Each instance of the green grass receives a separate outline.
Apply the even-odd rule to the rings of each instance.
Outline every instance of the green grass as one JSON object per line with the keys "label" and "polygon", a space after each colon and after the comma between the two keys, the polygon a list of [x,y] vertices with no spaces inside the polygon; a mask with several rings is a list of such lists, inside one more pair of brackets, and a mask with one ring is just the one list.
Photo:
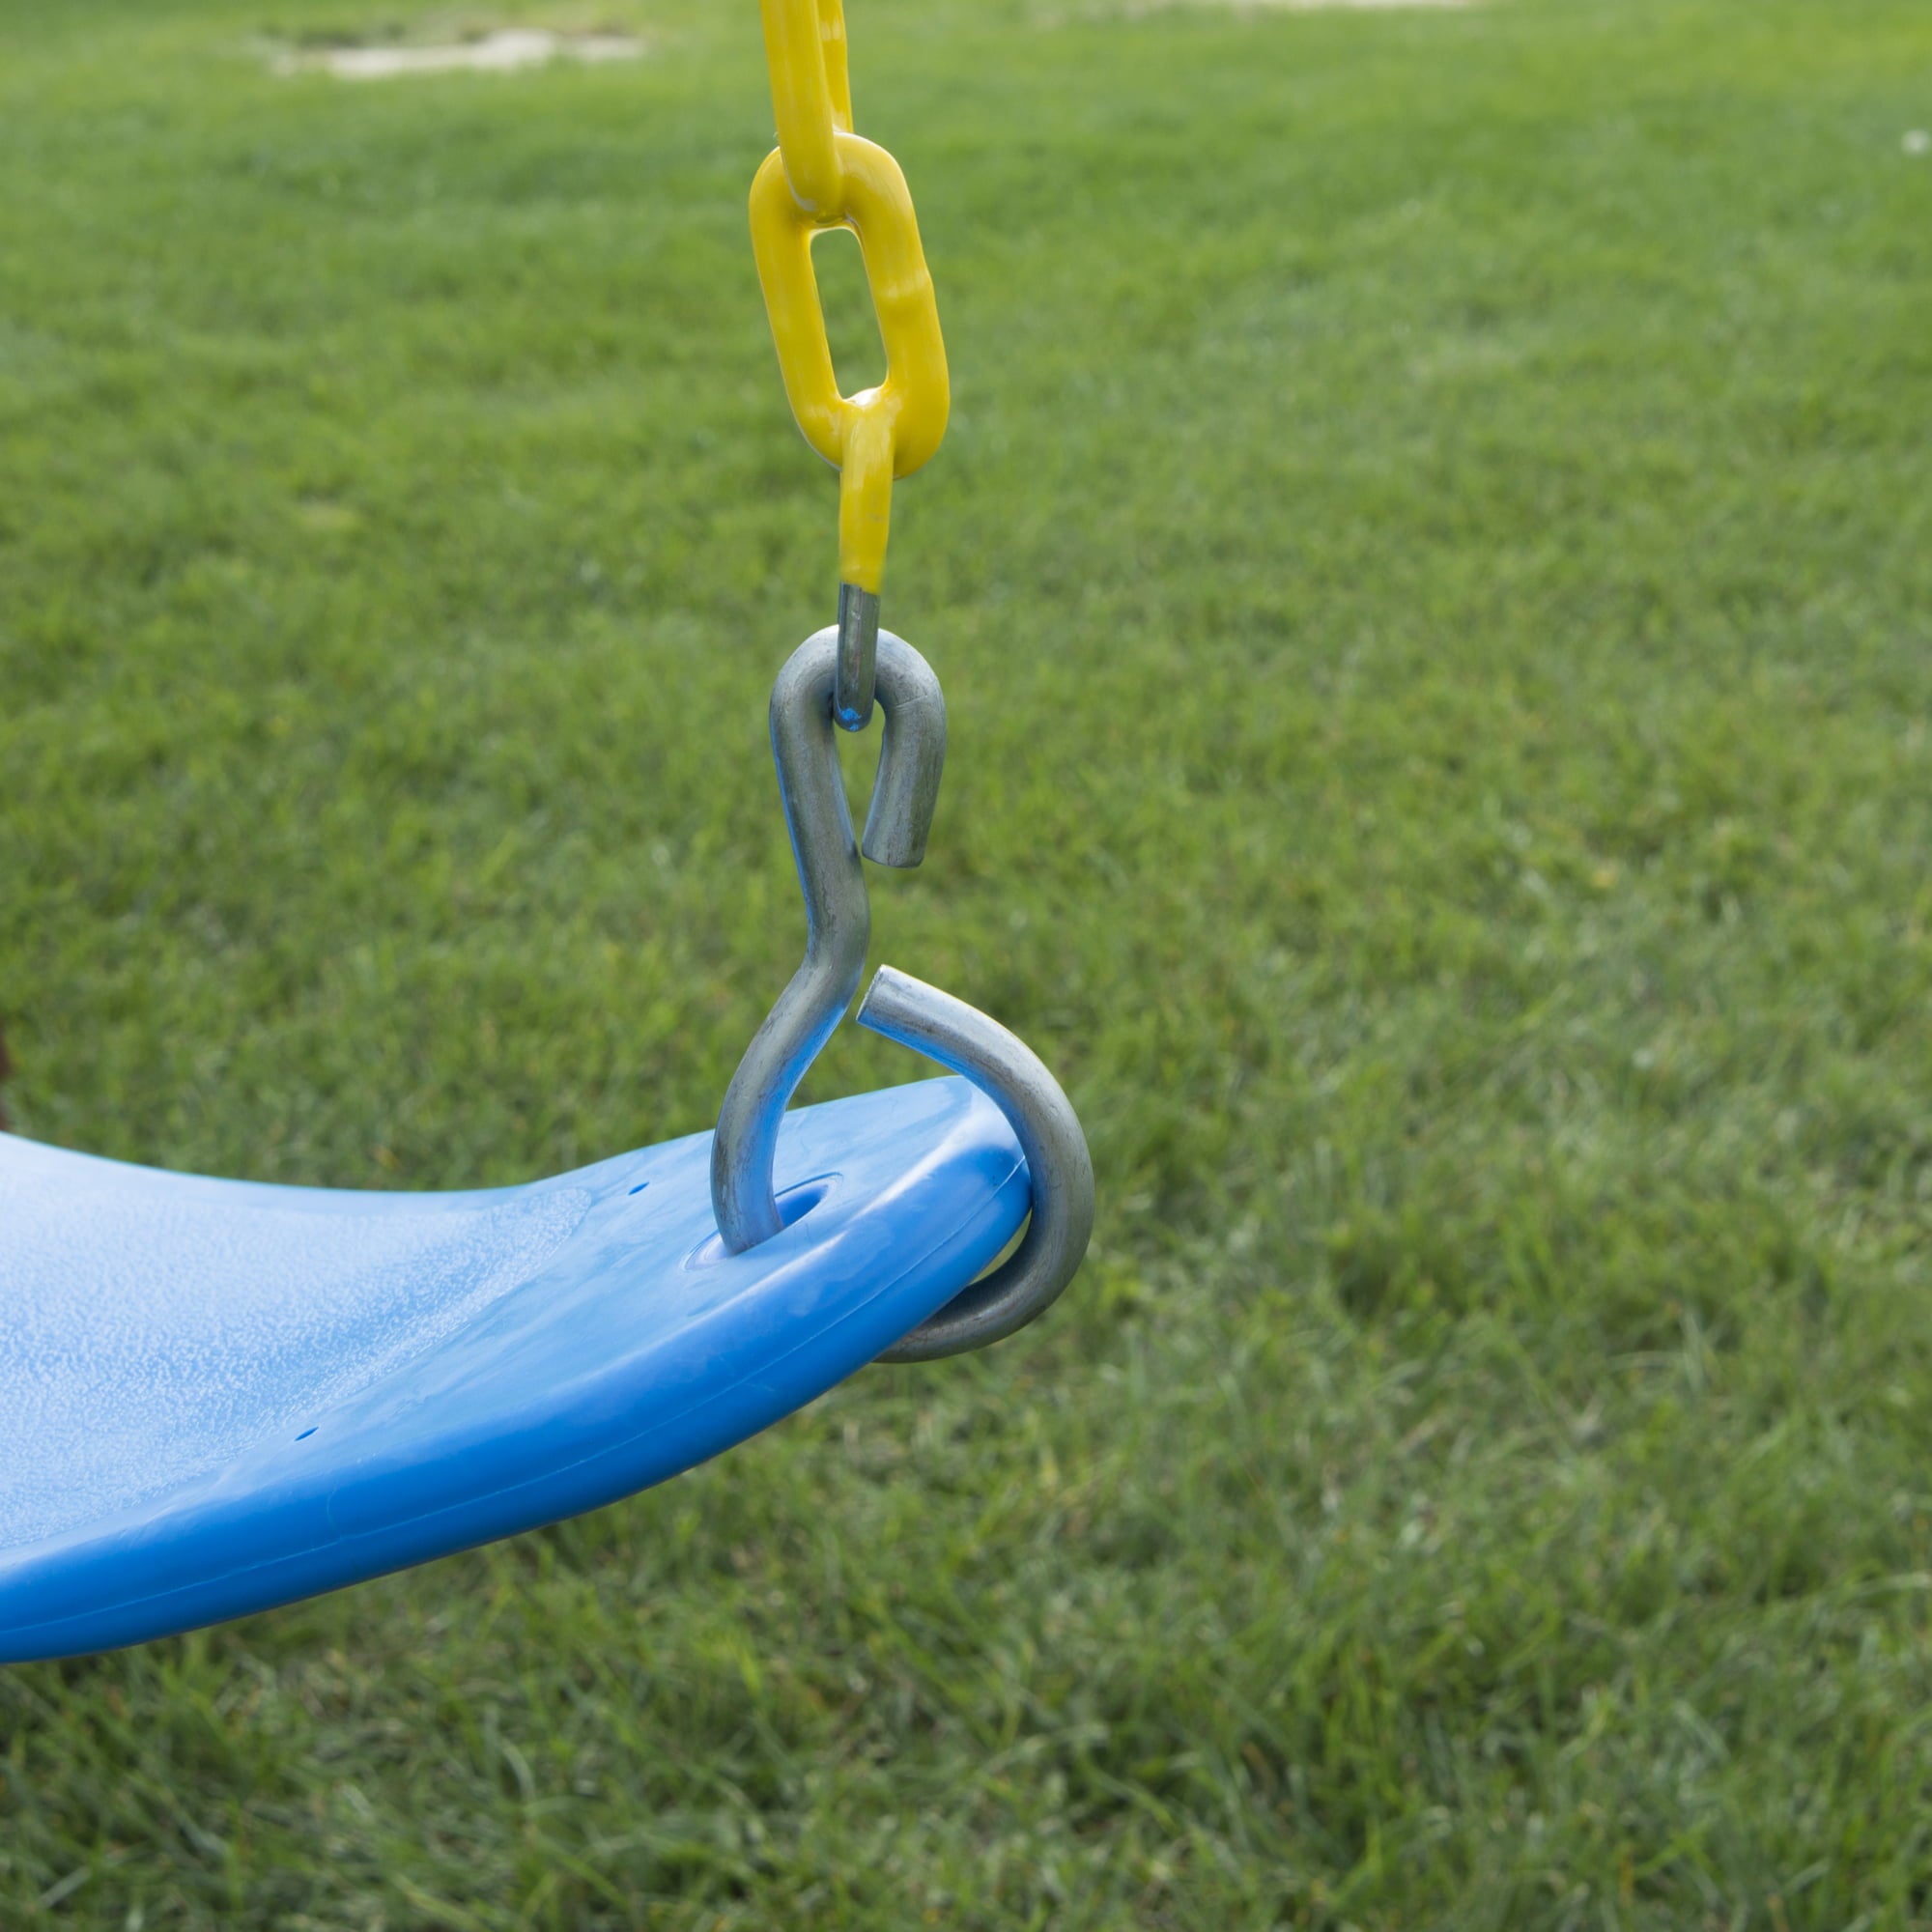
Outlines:
{"label": "green grass", "polygon": [[[1009,0],[852,0],[859,121],[905,162],[943,298],[957,409],[942,457],[900,493],[888,611],[948,682],[953,759],[927,868],[875,881],[879,954],[987,1006],[1059,1067],[1091,1125],[1102,1193],[1094,1259],[1047,1323],[973,1362],[868,1374],[720,1463],[593,1519],[215,1632],[85,1662],[0,1671],[0,1924],[11,1927],[576,1928],[1914,1927],[1932,1918],[1932,165],[1902,143],[1932,121],[1932,14],[1920,0],[1509,0],[1467,14],[1085,15]],[[743,195],[770,128],[752,0],[613,5],[583,16],[651,33],[644,65],[354,87],[267,74],[260,41],[412,23],[370,0],[18,0],[0,21],[0,995],[20,1130],[127,1158],[269,1179],[387,1187],[509,1180],[707,1125],[739,1049],[797,956],[801,920],[761,730],[771,674],[829,607],[834,490],[785,417],[745,240]],[[905,1056],[847,1030],[810,1083],[814,1097],[910,1076]]]}

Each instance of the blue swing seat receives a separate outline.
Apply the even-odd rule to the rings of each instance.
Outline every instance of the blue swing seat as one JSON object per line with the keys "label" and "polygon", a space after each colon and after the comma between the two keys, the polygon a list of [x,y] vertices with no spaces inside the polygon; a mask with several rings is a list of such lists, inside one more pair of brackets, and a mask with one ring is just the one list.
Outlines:
{"label": "blue swing seat", "polygon": [[366,1194],[262,1185],[142,1170],[0,1135],[0,1662],[54,1658],[128,1645],[278,1605],[596,1508],[692,1467],[800,1407],[879,1354],[947,1304],[997,1257],[1026,1220],[1032,1190],[1017,1140],[999,1109],[965,1080],[948,1077],[794,1111],[778,1142],[784,1233],[742,1255],[725,1255],[713,1222],[707,1132],[521,1188],[439,1195]]}

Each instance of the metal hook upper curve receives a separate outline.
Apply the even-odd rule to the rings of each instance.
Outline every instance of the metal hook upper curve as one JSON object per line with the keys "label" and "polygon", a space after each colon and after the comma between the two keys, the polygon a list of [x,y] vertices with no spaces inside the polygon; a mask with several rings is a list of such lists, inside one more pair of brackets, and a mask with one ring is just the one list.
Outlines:
{"label": "metal hook upper curve", "polygon": [[[857,994],[870,935],[869,901],[843,785],[833,724],[840,633],[835,626],[808,638],[780,672],[770,703],[770,729],[783,806],[807,909],[808,938],[805,959],[749,1045],[724,1099],[714,1142],[710,1174],[714,1210],[726,1250],[739,1253],[776,1236],[783,1226],[772,1186],[779,1128],[790,1097]],[[939,681],[920,652],[883,629],[878,636],[876,696],[885,720],[879,766],[862,849],[875,863],[909,868],[922,863],[937,800],[946,752],[946,708]]]}

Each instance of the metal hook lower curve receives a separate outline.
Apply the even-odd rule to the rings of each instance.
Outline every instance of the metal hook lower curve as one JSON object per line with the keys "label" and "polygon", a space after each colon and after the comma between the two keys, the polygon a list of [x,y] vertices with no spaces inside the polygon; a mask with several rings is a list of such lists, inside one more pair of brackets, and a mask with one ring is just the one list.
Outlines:
{"label": "metal hook lower curve", "polygon": [[1026,1326],[1057,1299],[1078,1270],[1090,1241],[1096,1208],[1092,1159],[1077,1115],[1053,1075],[1022,1040],[984,1013],[941,990],[887,966],[878,970],[858,1015],[859,1024],[934,1059],[973,1082],[1001,1108],[1021,1145],[1033,1191],[1031,1220],[1014,1254],[878,1358],[887,1363],[925,1362],[984,1348]]}
{"label": "metal hook lower curve", "polygon": [[[859,991],[870,932],[868,896],[847,805],[834,729],[834,697],[841,635],[831,627],[809,638],[784,665],[772,692],[770,728],[781,791],[807,910],[808,941],[803,962],[750,1044],[726,1092],[714,1139],[711,1177],[714,1212],[726,1249],[737,1254],[776,1236],[782,1226],[772,1184],[780,1122],[799,1083]],[[921,654],[892,633],[879,632],[875,693],[885,720],[879,768],[865,832],[864,856],[896,868],[918,867],[923,857],[946,756],[946,708],[939,681]]]}

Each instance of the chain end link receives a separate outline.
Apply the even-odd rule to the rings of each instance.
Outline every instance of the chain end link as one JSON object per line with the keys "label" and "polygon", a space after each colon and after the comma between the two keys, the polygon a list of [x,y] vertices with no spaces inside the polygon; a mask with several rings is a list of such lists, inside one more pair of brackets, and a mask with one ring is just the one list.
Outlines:
{"label": "chain end link", "polygon": [[850,582],[840,582],[838,603],[838,646],[833,711],[835,721],[845,732],[862,732],[869,724],[874,705],[881,606],[880,595]]}

